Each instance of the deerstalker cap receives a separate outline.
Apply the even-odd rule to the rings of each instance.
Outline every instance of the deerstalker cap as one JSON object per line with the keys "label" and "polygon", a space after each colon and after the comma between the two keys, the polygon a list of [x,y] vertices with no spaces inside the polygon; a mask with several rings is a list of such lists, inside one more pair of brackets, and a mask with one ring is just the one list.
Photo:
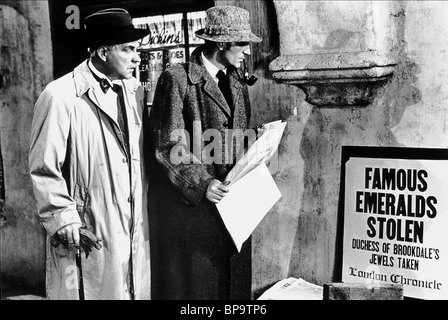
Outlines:
{"label": "deerstalker cap", "polygon": [[111,45],[136,41],[137,40],[143,38],[149,34],[149,30],[137,28],[133,25],[130,14],[126,10],[119,8],[113,8],[109,9],[101,10],[90,15],[84,19],[84,32],[86,44],[89,47],[94,47],[104,45]]}
{"label": "deerstalker cap", "polygon": [[252,33],[249,21],[249,12],[242,8],[234,6],[216,6],[208,9],[206,12],[205,28],[196,31],[195,34],[199,38],[216,42],[260,42],[262,39],[258,36]]}

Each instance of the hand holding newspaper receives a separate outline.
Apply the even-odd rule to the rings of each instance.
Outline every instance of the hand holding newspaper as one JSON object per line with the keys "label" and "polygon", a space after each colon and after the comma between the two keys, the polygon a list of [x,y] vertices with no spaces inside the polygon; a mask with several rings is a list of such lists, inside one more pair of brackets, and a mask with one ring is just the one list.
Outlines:
{"label": "hand holding newspaper", "polygon": [[243,244],[274,204],[280,199],[281,194],[272,177],[265,163],[271,159],[277,149],[286,125],[286,122],[279,120],[264,125],[264,130],[258,139],[254,142],[237,162],[233,168],[226,177],[225,181],[229,182],[229,193],[216,205],[221,216],[239,252]]}

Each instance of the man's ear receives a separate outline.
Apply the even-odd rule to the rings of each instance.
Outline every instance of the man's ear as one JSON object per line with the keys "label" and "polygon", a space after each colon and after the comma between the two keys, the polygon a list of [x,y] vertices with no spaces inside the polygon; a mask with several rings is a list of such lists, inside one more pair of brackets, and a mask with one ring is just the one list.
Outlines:
{"label": "man's ear", "polygon": [[223,50],[225,47],[225,43],[223,42],[216,42],[216,46],[217,46],[219,50]]}
{"label": "man's ear", "polygon": [[105,62],[107,59],[107,51],[108,51],[106,47],[102,46],[101,46],[96,49],[97,56],[101,59],[101,60]]}

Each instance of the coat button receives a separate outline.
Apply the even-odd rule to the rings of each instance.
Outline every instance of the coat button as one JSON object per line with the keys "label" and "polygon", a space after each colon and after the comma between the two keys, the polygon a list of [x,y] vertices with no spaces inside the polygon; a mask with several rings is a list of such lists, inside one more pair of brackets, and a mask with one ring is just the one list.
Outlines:
{"label": "coat button", "polygon": [[131,202],[132,198],[131,196],[129,197],[128,197],[127,201],[130,202]]}
{"label": "coat button", "polygon": [[128,162],[127,161],[127,158],[123,158],[122,161],[124,163]]}
{"label": "coat button", "polygon": [[192,189],[194,188],[194,185],[189,185],[189,188]]}

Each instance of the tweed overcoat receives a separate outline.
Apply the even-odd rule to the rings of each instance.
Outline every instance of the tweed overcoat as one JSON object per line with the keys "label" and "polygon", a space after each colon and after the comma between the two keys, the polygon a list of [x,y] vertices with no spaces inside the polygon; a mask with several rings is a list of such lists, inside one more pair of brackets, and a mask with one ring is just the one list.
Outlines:
{"label": "tweed overcoat", "polygon": [[[58,229],[72,222],[81,222],[90,228],[98,238],[102,239],[102,249],[93,249],[87,259],[82,253],[82,267],[86,300],[97,299],[130,299],[132,288],[136,299],[150,299],[150,270],[149,229],[147,211],[147,180],[143,170],[142,91],[136,78],[122,81],[126,104],[129,133],[130,155],[126,157],[117,123],[109,116],[115,107],[104,103],[104,95],[85,61],[68,74],[48,84],[36,102],[31,129],[31,143],[29,159],[30,172],[40,220],[48,235],[53,236]],[[49,299],[78,299],[77,280],[73,245],[65,249],[60,245],[54,248],[47,240],[46,277],[47,294]]]}
{"label": "tweed overcoat", "polygon": [[[247,86],[240,80],[242,76],[239,70],[229,67],[228,72],[233,102],[233,106],[228,105],[217,84],[199,59],[201,46],[193,54],[190,62],[173,66],[161,74],[155,94],[150,116],[150,144],[148,148],[150,163],[150,189],[149,198],[150,204],[151,248],[153,255],[153,299],[223,299],[228,298],[229,265],[230,255],[234,249],[233,243],[214,204],[204,197],[208,186],[213,179],[223,180],[234,164],[234,158],[228,154],[235,146],[224,142],[231,132],[236,135],[246,130],[250,120],[250,105]],[[234,155],[241,149],[234,149]]]}

